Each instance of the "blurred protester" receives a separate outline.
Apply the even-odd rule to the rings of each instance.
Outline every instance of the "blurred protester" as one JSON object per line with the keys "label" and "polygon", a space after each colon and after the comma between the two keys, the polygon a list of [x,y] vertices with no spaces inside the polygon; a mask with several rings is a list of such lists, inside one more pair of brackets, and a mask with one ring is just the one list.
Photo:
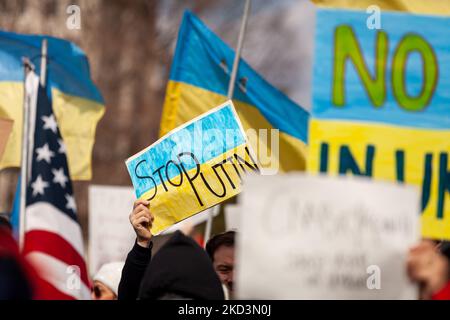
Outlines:
{"label": "blurred protester", "polygon": [[169,300],[224,300],[224,295],[220,281],[205,251],[191,238],[186,236],[178,230],[173,235],[154,256],[146,271],[142,281],[139,293],[139,299],[146,300],[150,299]]}
{"label": "blurred protester", "polygon": [[111,262],[113,263],[104,264],[99,270],[96,274],[93,279],[93,283],[92,300],[117,300],[118,292],[118,288],[121,277],[122,270],[125,262]]}
{"label": "blurred protester", "polygon": [[152,241],[152,235],[150,231],[154,218],[147,207],[149,202],[142,200],[137,200],[134,204],[133,210],[129,217],[130,222],[137,236],[136,241],[132,249],[128,254],[124,267],[122,271],[122,276],[119,284],[118,295],[118,300],[136,300],[138,296],[140,285],[146,269],[150,262],[152,249],[153,245]]}
{"label": "blurred protester", "polygon": [[137,235],[136,243],[128,255],[122,273],[118,296],[119,300],[142,299],[207,299],[220,300],[224,299],[224,294],[218,277],[213,268],[210,260],[204,250],[190,238],[177,231],[161,248],[151,260],[152,245],[152,235],[150,231],[154,218],[148,208],[149,202],[142,200],[137,200],[134,205],[133,211],[130,215],[130,221]]}
{"label": "blurred protester", "polygon": [[439,248],[440,252],[450,260],[450,242],[448,241],[443,241],[439,244]]}
{"label": "blurred protester", "polygon": [[234,273],[235,235],[235,231],[228,231],[223,233],[216,235],[210,239],[206,245],[206,250],[210,258],[213,263],[213,266],[221,281],[225,286],[229,293],[232,299],[233,296],[234,278]]}
{"label": "blurred protester", "polygon": [[441,253],[438,245],[431,241],[425,240],[418,245],[412,248],[409,253],[407,263],[407,268],[408,274],[411,279],[419,284],[420,290],[420,299],[429,300],[429,299],[442,300],[450,300],[450,270],[448,257]]}
{"label": "blurred protester", "polygon": [[33,290],[28,272],[30,272],[29,267],[20,255],[18,247],[13,237],[12,237],[10,225],[7,219],[3,217],[0,217],[0,300],[27,300],[33,298]]}
{"label": "blurred protester", "polygon": [[8,231],[12,232],[12,228],[11,223],[10,223],[8,218],[4,214],[0,214],[0,228],[4,227],[5,229],[6,227],[6,231]]}
{"label": "blurred protester", "polygon": [[50,298],[67,299],[67,296],[60,294],[58,290],[47,282],[41,275],[20,253],[18,245],[13,237],[10,222],[6,219],[1,217],[0,222],[0,300],[27,300],[31,299],[38,300],[45,300]]}

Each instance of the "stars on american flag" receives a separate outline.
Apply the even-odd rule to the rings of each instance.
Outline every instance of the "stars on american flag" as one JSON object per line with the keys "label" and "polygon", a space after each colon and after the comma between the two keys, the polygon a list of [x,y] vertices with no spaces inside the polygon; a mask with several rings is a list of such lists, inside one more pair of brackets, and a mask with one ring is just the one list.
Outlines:
{"label": "stars on american flag", "polygon": [[62,154],[66,154],[66,147],[62,139],[58,139],[59,148],[58,152]]}
{"label": "stars on american flag", "polygon": [[53,179],[53,183],[57,183],[58,184],[63,188],[65,188],[67,181],[68,183],[68,178],[65,174],[64,172],[64,168],[59,168],[61,169],[52,169],[52,172],[54,176]]}
{"label": "stars on american flag", "polygon": [[38,176],[35,181],[31,184],[31,186],[33,190],[33,195],[34,197],[38,195],[44,195],[45,192],[44,189],[49,187],[49,183],[43,180],[41,175],[38,175]]}
{"label": "stars on american flag", "polygon": [[68,209],[73,211],[74,213],[76,210],[76,205],[74,197],[69,194],[66,194],[65,197],[67,202],[66,207]]}
{"label": "stars on american flag", "polygon": [[52,173],[46,175],[38,174],[34,181],[31,182],[32,197],[35,198],[39,196],[43,197],[52,188],[58,188],[64,197],[61,204],[63,206],[74,213],[76,212],[76,203],[72,193],[67,169],[63,166],[58,165],[58,158],[66,154],[66,150],[64,142],[59,136],[57,123],[53,114],[52,113],[48,116],[45,115],[40,118],[43,122],[38,122],[42,125],[42,130],[50,130],[56,137],[57,144],[53,144],[45,143],[41,146],[36,146],[36,161],[47,167],[48,169],[40,168]]}
{"label": "stars on american flag", "polygon": [[56,134],[57,132],[57,124],[55,118],[53,114],[49,115],[51,116],[42,116],[42,118],[41,118],[44,122],[43,129],[49,129],[54,133]]}
{"label": "stars on american flag", "polygon": [[36,148],[37,157],[37,161],[40,161],[45,160],[49,165],[51,162],[51,158],[55,156],[55,153],[49,149],[49,146],[47,142],[45,145],[40,148]]}

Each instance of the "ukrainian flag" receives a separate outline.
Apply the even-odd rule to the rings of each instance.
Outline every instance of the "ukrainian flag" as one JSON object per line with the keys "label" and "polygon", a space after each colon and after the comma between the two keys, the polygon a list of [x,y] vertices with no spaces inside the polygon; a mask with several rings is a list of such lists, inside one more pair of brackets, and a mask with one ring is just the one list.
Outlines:
{"label": "ukrainian flag", "polygon": [[91,176],[91,157],[95,136],[96,125],[104,113],[104,105],[103,98],[91,79],[88,61],[84,52],[76,45],[68,41],[51,37],[36,35],[25,35],[0,31],[0,117],[14,119],[14,126],[4,154],[0,162],[0,169],[20,166],[23,99],[24,93],[23,89],[24,73],[22,63],[23,56],[29,58],[39,74],[42,40],[47,38],[48,44],[47,86],[48,95],[51,99],[54,110],[66,147],[71,177],[75,180],[89,180]]}
{"label": "ukrainian flag", "polygon": [[[166,93],[160,131],[161,137],[169,131],[219,105],[227,100],[228,85],[234,57],[234,51],[228,46],[192,13],[185,12],[178,36],[177,45]],[[241,61],[238,72],[235,93],[233,99],[236,109],[245,130],[250,128],[257,129],[279,129],[279,167],[280,171],[304,170],[306,166],[306,149],[309,113],[302,108],[266,81],[251,68],[245,61]],[[256,144],[263,143],[266,139],[253,140],[249,137],[255,151],[260,150]],[[271,142],[269,138],[267,145],[270,153]]]}
{"label": "ukrainian flag", "polygon": [[377,5],[383,10],[390,10],[408,12],[417,14],[444,15],[450,15],[450,1],[440,0],[311,0],[316,4],[320,6],[327,7],[357,9],[365,9],[372,5]]}

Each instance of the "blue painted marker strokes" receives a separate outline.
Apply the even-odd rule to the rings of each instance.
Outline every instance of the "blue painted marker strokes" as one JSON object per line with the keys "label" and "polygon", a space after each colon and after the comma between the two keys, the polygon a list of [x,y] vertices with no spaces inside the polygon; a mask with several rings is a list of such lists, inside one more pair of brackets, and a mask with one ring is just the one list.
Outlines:
{"label": "blue painted marker strokes", "polygon": [[[179,166],[172,164],[167,167],[167,176],[165,166],[171,160],[178,164],[179,162],[178,155],[183,152],[190,152],[194,154],[200,165],[219,156],[224,153],[245,143],[246,139],[230,103],[213,112],[207,114],[203,117],[198,119],[179,129],[172,132],[136,156],[130,158],[127,162],[127,168],[136,192],[136,196],[139,197],[147,191],[170,179],[177,177],[180,173]],[[184,156],[179,158],[186,171],[195,168],[196,164],[190,156]],[[179,179],[174,179],[174,181],[179,181]]]}

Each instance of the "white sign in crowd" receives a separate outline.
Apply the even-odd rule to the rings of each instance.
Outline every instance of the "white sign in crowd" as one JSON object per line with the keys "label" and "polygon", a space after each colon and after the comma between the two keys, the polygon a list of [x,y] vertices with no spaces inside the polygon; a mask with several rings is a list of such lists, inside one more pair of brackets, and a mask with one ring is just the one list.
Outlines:
{"label": "white sign in crowd", "polygon": [[298,174],[274,176],[249,176],[245,183],[245,189],[240,200],[241,226],[238,238],[237,269],[237,290],[239,298],[248,299],[416,299],[418,289],[408,281],[406,270],[406,253],[419,240],[419,195],[415,187],[370,181],[362,178],[330,178],[322,176],[314,177]]}

